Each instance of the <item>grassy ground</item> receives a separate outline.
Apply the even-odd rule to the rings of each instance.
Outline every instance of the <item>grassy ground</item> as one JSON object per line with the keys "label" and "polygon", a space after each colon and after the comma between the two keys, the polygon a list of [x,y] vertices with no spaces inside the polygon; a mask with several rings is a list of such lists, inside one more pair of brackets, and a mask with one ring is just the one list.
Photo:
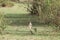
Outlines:
{"label": "grassy ground", "polygon": [[36,27],[38,26],[33,26],[33,28],[37,28],[37,33],[35,35],[31,35],[30,31],[28,27],[29,26],[7,26],[7,28],[5,30],[6,34],[2,35],[0,35],[0,40],[60,40],[60,36],[59,32],[55,32],[53,28],[51,27],[47,27],[47,25],[43,26],[40,26]]}
{"label": "grassy ground", "polygon": [[[29,25],[25,26],[7,26],[5,30],[5,32],[12,34],[18,34],[21,35],[19,34],[23,35],[27,35],[25,34],[30,35],[31,34],[30,30],[28,26]],[[48,35],[52,35],[50,34],[54,35],[57,34],[55,35],[60,35],[60,32],[55,32],[55,28],[54,28],[50,26],[44,25],[45,26],[41,25],[43,26],[33,26],[32,29],[33,31],[35,27],[36,28],[37,28],[36,36],[37,35],[41,35],[39,34],[44,35],[42,34]],[[34,31],[32,32],[36,33]]]}
{"label": "grassy ground", "polygon": [[25,36],[13,35],[3,35],[1,36],[0,34],[0,40],[60,40],[60,36]]}
{"label": "grassy ground", "polygon": [[[40,25],[40,26],[33,26],[33,30],[34,28],[37,28],[37,31],[35,35],[31,35],[31,33],[30,30],[29,30],[28,25],[27,26],[16,26],[15,24],[14,26],[9,26],[10,25],[6,26],[6,28],[4,32],[6,33],[4,35],[0,35],[0,40],[60,40],[60,32],[55,32],[55,29],[53,27],[45,25],[42,26]],[[4,7],[4,8],[0,8],[0,11],[6,13],[6,14],[22,14],[23,13],[23,14],[27,14],[27,11],[26,8],[23,7],[27,7],[27,4],[24,5],[23,4],[15,4],[15,6],[11,7],[12,8]],[[21,16],[22,15],[18,16],[18,15],[16,15],[16,17],[21,17],[20,19],[19,18],[16,18],[16,19],[12,18],[10,20],[17,20],[18,21],[18,19],[19,19],[19,21],[21,20],[22,21],[24,19],[32,18],[33,21],[35,21],[35,19],[33,20],[33,18],[32,18],[33,16],[31,17],[28,14],[28,17],[23,15]],[[10,16],[11,18],[12,16]],[[25,18],[23,18],[24,16]],[[35,16],[34,18],[36,18]],[[21,18],[23,18],[22,20]],[[19,5],[17,6],[17,5]],[[13,17],[15,16],[15,15]],[[8,19],[9,20],[9,19]],[[26,20],[27,21],[27,20]]]}
{"label": "grassy ground", "polygon": [[13,14],[17,13],[20,14],[21,13],[26,14],[27,13],[27,9],[25,8],[27,8],[27,4],[23,4],[19,3],[21,4],[15,3],[15,6],[11,7],[2,7],[0,8],[0,12],[2,12],[8,14],[6,13],[10,14],[8,13],[12,14],[15,13]]}

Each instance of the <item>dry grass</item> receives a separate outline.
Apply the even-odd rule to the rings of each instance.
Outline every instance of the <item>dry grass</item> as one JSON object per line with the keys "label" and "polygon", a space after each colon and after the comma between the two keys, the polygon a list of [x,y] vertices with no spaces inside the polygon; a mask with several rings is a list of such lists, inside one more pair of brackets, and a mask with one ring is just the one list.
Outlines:
{"label": "dry grass", "polygon": [[[50,27],[48,28],[48,27],[46,27],[45,28],[40,26],[40,27],[36,27],[38,31],[38,33],[39,35],[36,34],[36,35],[31,35],[31,34],[29,34],[30,33],[29,30],[27,26],[18,26],[18,31],[16,31],[16,26],[13,27],[13,26],[9,26],[5,29],[5,31],[8,31],[11,32],[11,34],[4,34],[4,35],[0,35],[0,40],[60,40],[60,36],[59,35],[58,36],[56,32],[54,32],[54,34],[52,34],[53,32],[48,32],[48,34],[46,34],[47,33],[47,31],[50,31],[54,29]],[[18,32],[22,32],[18,34]],[[26,34],[25,32],[27,32]],[[42,33],[41,35],[40,33]],[[49,28],[51,28],[49,29]],[[39,33],[39,32],[41,32]],[[10,30],[10,31],[9,31]],[[46,35],[45,34],[46,34]]]}
{"label": "dry grass", "polygon": [[21,4],[15,3],[15,6],[11,7],[2,7],[0,8],[0,12],[9,13],[20,13],[18,14],[23,13],[23,14],[27,13],[27,9],[24,7],[27,7],[27,4]]}
{"label": "dry grass", "polygon": [[16,35],[0,35],[0,40],[60,40],[60,36],[29,36],[31,35],[26,36],[22,36]]}
{"label": "dry grass", "polygon": [[[57,35],[57,34],[60,34],[59,32],[55,32],[53,31],[54,29],[51,27],[48,28],[48,27],[45,26],[44,27],[40,26],[38,27],[38,26],[35,27],[37,28],[37,31],[39,35],[36,34],[36,35],[31,35],[29,34],[30,32],[29,32],[29,29],[28,26],[19,26],[18,28],[14,26],[8,26],[6,27],[5,32],[9,32],[10,34],[0,35],[0,40],[60,40],[60,35]],[[0,8],[0,11],[5,13],[27,13],[26,9],[24,8],[24,6],[27,6],[27,5],[20,4],[20,5],[17,4],[17,5],[15,5],[14,7],[11,8]],[[18,29],[18,31],[16,31],[16,28]],[[18,6],[17,5],[18,5]],[[22,10],[23,10],[23,11]],[[19,33],[19,34],[18,34]],[[54,34],[54,35],[53,35]]]}

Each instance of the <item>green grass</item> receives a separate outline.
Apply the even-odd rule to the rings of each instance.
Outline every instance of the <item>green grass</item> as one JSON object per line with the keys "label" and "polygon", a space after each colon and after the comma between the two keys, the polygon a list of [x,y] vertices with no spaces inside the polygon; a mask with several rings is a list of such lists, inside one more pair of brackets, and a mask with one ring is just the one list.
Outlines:
{"label": "green grass", "polygon": [[[11,25],[7,25],[5,31],[4,31],[5,32],[4,35],[0,35],[0,40],[60,40],[60,32],[55,32],[55,30],[52,25],[52,27],[47,25],[42,25],[38,23],[38,20],[36,20],[37,19],[37,16],[31,16],[31,15],[28,15],[28,12],[27,12],[26,8],[23,7],[27,7],[27,4],[15,4],[15,6],[10,8],[11,7],[7,8],[8,7],[0,8],[0,11],[5,13],[6,15],[5,16],[6,19],[5,20],[7,21],[5,23],[9,24],[9,23],[12,23],[8,21],[10,21],[13,20],[16,23],[17,22],[18,24],[19,24],[19,26],[15,25],[13,22],[14,25],[12,26]],[[31,35],[31,33],[28,27],[28,22],[30,21],[30,17],[33,24],[33,30],[34,28],[37,28],[37,33],[35,35]],[[39,26],[35,25],[38,24]],[[20,23],[18,23],[19,21]],[[27,24],[25,25],[25,24]],[[35,23],[35,24],[34,24]],[[23,24],[23,25],[22,24]],[[22,25],[22,26],[21,26]]]}
{"label": "green grass", "polygon": [[25,36],[13,35],[3,35],[1,36],[0,34],[0,40],[60,40],[60,36]]}
{"label": "green grass", "polygon": [[15,14],[16,13],[18,14],[25,13],[23,14],[27,13],[27,9],[24,7],[27,7],[27,4],[23,4],[19,3],[21,4],[15,3],[15,6],[11,7],[2,7],[0,8],[0,12],[2,12],[6,14]]}
{"label": "green grass", "polygon": [[[29,26],[11,26],[7,26],[5,30],[5,34],[6,33],[8,34],[0,35],[0,40],[60,40],[60,37],[59,32],[55,32],[53,28],[52,27],[48,27],[47,25],[43,26],[36,26],[37,30],[37,33],[35,35],[31,35],[30,31],[28,27]],[[16,31],[16,27],[19,29],[17,30]],[[35,26],[32,27],[35,28]],[[53,32],[52,33],[52,31],[53,31]]]}
{"label": "green grass", "polygon": [[[31,18],[31,21],[34,23],[37,17],[28,15],[27,8],[28,7],[27,4],[22,4],[21,2],[19,5],[18,3],[15,3],[15,6],[12,7],[2,7],[0,8],[0,12],[1,12],[7,15],[5,15],[5,18],[7,18],[7,19],[5,19],[7,22],[4,22],[8,24],[10,23],[9,21],[13,20],[15,22],[11,24],[14,24],[14,23],[21,24],[22,25],[23,24],[24,25],[24,24],[28,24],[29,21],[30,21],[30,18]],[[14,20],[15,20],[15,21]],[[34,22],[33,21],[34,21]],[[25,23],[24,22],[25,22]]]}
{"label": "green grass", "polygon": [[[39,22],[37,21],[39,21],[37,16],[33,16],[28,14],[6,14],[5,16],[5,20],[6,22],[4,23],[10,24],[14,24],[14,23],[18,25],[25,25],[23,24],[28,25],[28,24],[30,21],[34,24],[32,25],[39,24]],[[12,22],[13,23],[10,22],[11,20]]]}
{"label": "green grass", "polygon": [[13,35],[3,35],[1,36],[0,34],[0,40],[60,40],[60,36],[25,36]]}
{"label": "green grass", "polygon": [[[6,27],[5,32],[8,32],[6,33],[15,35],[17,34],[18,35],[31,35],[30,30],[28,26],[29,25],[25,26],[8,26]],[[42,36],[46,35],[44,36],[51,35],[60,35],[60,32],[55,32],[55,29],[53,27],[46,25],[42,26],[44,25],[40,26],[34,26],[33,25],[32,30],[35,28],[37,28],[37,32],[36,35],[44,35]]]}

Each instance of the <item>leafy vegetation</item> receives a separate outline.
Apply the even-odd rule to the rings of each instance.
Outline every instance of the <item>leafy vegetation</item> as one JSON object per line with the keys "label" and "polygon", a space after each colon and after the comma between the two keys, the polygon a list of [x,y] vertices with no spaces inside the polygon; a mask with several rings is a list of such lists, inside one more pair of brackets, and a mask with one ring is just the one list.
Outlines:
{"label": "leafy vegetation", "polygon": [[[27,5],[27,3],[23,3],[13,2],[9,0],[4,1],[4,0],[1,1],[1,0],[0,1],[0,4],[3,4],[9,6],[9,7],[1,7],[0,10],[1,11],[0,16],[0,33],[3,34],[3,33],[7,35],[3,35],[1,36],[0,34],[0,40],[49,40],[47,39],[52,40],[60,40],[60,7],[59,3],[60,5],[60,0],[33,0],[33,2],[29,3],[29,1]],[[32,26],[32,30],[31,32],[29,28],[28,25],[31,20]],[[11,3],[13,7],[10,7],[10,6]],[[33,33],[33,35],[30,34]]]}
{"label": "leafy vegetation", "polygon": [[59,24],[60,26],[60,21],[57,20],[60,20],[60,11],[59,13],[60,5],[59,6],[60,1],[58,0],[33,0],[32,6],[30,11],[31,15],[38,15],[41,22],[47,24],[45,23],[50,24],[56,24],[54,25],[58,27],[59,26],[60,28]]}

